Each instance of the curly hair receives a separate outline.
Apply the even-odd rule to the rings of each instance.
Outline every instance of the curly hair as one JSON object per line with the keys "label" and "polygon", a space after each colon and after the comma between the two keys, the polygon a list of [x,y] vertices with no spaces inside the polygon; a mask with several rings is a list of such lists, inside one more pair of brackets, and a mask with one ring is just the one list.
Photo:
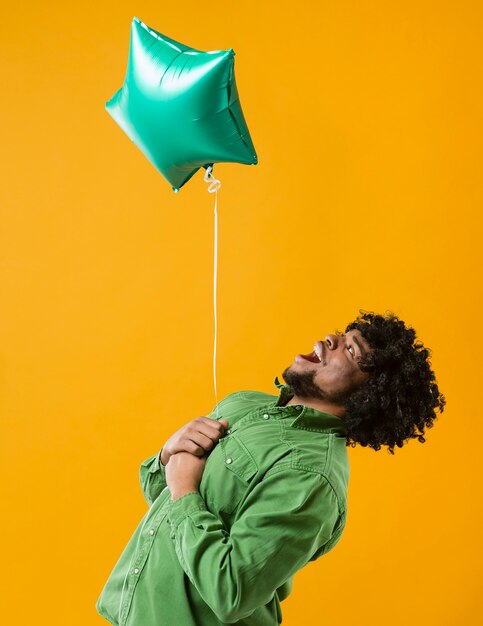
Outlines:
{"label": "curly hair", "polygon": [[371,447],[377,452],[383,444],[388,446],[388,452],[394,455],[394,446],[402,447],[405,441],[417,437],[420,443],[425,443],[424,427],[431,428],[436,417],[435,410],[444,411],[446,400],[439,390],[429,360],[430,352],[416,337],[416,332],[389,310],[384,316],[360,309],[358,318],[346,326],[345,333],[355,329],[359,330],[372,349],[359,363],[360,370],[370,374],[365,383],[345,400],[346,445],[353,447],[357,444]]}

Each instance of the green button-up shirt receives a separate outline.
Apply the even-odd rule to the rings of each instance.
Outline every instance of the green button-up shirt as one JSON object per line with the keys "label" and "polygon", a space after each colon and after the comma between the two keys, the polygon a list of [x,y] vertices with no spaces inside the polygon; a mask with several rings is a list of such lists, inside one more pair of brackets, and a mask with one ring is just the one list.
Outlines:
{"label": "green button-up shirt", "polygon": [[96,610],[114,626],[219,626],[224,623],[251,626],[277,626],[282,620],[280,602],[290,594],[294,573],[331,550],[340,539],[346,520],[349,467],[344,424],[342,418],[302,405],[284,405],[293,395],[291,388],[275,379],[279,396],[255,391],[234,392],[223,399],[207,417],[228,420],[228,429],[208,455],[198,492],[186,493],[173,502],[165,478],[165,470],[159,459],[160,451],[143,462],[140,469],[140,481],[149,509],[139,524],[112,571],[96,604]]}

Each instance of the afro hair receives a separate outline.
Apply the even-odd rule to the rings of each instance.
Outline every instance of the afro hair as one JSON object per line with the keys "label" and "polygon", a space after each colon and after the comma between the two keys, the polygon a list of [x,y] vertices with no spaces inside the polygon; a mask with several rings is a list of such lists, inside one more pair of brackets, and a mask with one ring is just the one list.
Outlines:
{"label": "afro hair", "polygon": [[446,400],[439,391],[429,359],[430,351],[418,340],[414,329],[405,325],[394,313],[387,311],[384,316],[360,309],[357,319],[346,326],[345,333],[357,328],[372,349],[359,363],[360,369],[369,374],[366,382],[346,399],[344,421],[347,428],[347,445],[353,447],[357,444],[371,447],[376,451],[380,450],[382,445],[388,446],[388,452],[394,455],[394,446],[402,447],[405,441],[417,437],[421,443],[425,443],[424,428],[431,428],[436,417],[436,409],[443,413]]}

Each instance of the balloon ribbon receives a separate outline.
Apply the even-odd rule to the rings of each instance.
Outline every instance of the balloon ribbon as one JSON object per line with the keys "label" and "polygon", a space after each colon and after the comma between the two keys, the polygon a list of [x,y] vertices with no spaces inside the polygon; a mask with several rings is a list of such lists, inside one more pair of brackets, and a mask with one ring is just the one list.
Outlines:
{"label": "balloon ribbon", "polygon": [[210,184],[207,189],[211,193],[215,193],[214,212],[214,250],[213,297],[214,319],[214,336],[213,359],[213,374],[216,409],[216,419],[218,419],[218,405],[217,394],[216,371],[217,334],[217,271],[218,249],[218,224],[217,201],[218,190],[222,183],[212,175],[213,168],[211,165],[207,167],[204,177],[204,181]]}

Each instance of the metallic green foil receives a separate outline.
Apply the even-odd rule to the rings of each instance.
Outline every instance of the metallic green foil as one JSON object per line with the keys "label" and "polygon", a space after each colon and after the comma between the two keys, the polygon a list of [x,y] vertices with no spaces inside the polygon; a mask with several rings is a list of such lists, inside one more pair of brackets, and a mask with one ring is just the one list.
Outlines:
{"label": "metallic green foil", "polygon": [[234,70],[234,50],[203,52],[182,44],[150,28],[135,16],[132,21],[128,63],[124,84],[106,104],[107,111],[122,129],[169,182],[174,191],[178,191],[201,167],[206,168],[216,162],[236,162],[244,164],[257,164],[258,160],[243,114],[236,85]]}

